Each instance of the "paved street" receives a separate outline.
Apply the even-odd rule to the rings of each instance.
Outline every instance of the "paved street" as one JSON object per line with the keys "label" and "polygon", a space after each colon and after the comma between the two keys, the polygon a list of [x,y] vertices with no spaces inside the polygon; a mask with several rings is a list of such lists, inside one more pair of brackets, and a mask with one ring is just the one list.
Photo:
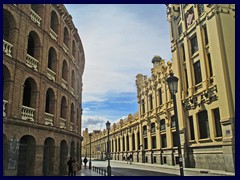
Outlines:
{"label": "paved street", "polygon": [[[133,163],[128,165],[126,161],[117,161],[111,160],[112,177],[113,176],[177,176],[179,175],[179,171],[178,166],[171,166],[152,164]],[[187,176],[233,176],[236,174],[220,171],[202,169],[190,168],[185,168],[184,171],[184,175]],[[95,171],[94,172],[93,168],[89,171],[88,166],[85,169],[84,165],[82,170],[78,172],[77,176],[103,176],[102,174]],[[106,170],[108,163],[107,161],[97,161],[93,160],[92,163],[92,167],[97,167]]]}

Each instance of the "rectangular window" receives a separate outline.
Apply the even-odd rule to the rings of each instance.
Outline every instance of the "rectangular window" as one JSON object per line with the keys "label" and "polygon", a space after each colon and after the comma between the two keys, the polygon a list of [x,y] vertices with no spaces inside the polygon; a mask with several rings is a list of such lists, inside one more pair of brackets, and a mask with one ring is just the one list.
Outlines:
{"label": "rectangular window", "polygon": [[163,104],[162,99],[162,91],[161,87],[158,91],[159,97],[159,104],[162,105]]}
{"label": "rectangular window", "polygon": [[219,108],[217,108],[213,110],[214,117],[215,123],[215,127],[216,137],[222,137],[222,129],[220,121],[220,117]]}
{"label": "rectangular window", "polygon": [[178,134],[175,132],[172,133],[173,143],[173,147],[177,147],[178,145]]}
{"label": "rectangular window", "polygon": [[145,114],[145,103],[143,99],[141,105],[142,103],[142,113]]}
{"label": "rectangular window", "polygon": [[153,108],[153,99],[152,95],[153,94],[149,95],[150,106],[150,110],[154,109]]}
{"label": "rectangular window", "polygon": [[198,84],[202,82],[201,69],[200,65],[200,61],[198,61],[194,63],[194,70],[195,80],[195,84]]}
{"label": "rectangular window", "polygon": [[123,147],[123,151],[125,151],[125,137],[123,135],[122,139]]}
{"label": "rectangular window", "polygon": [[127,144],[127,151],[129,151],[129,136],[127,134],[126,138]]}
{"label": "rectangular window", "polygon": [[144,138],[144,149],[148,149],[148,143],[147,138]]}
{"label": "rectangular window", "polygon": [[208,39],[207,29],[206,24],[203,28],[204,36],[205,42],[205,46],[208,45],[209,42]]}
{"label": "rectangular window", "polygon": [[147,135],[147,126],[145,126],[147,125],[143,126],[143,135]]}
{"label": "rectangular window", "polygon": [[198,51],[198,47],[197,36],[195,35],[191,38],[190,42],[191,40],[191,51],[192,55],[196,52]]}
{"label": "rectangular window", "polygon": [[208,117],[207,112],[208,111],[204,110],[198,113],[198,119],[199,129],[200,139],[202,139],[210,137],[209,126],[208,121]]}
{"label": "rectangular window", "polygon": [[165,155],[163,158],[163,164],[167,164],[167,159]]}
{"label": "rectangular window", "polygon": [[151,123],[151,133],[155,133],[155,123]]}
{"label": "rectangular window", "polygon": [[118,151],[120,152],[121,151],[121,147],[120,138],[118,140]]}
{"label": "rectangular window", "polygon": [[189,118],[189,128],[190,136],[190,140],[195,140],[194,127],[193,120],[193,116],[189,116],[188,120]]}
{"label": "rectangular window", "polygon": [[211,56],[209,52],[207,55],[208,59],[209,71],[210,78],[211,77],[213,77],[213,72],[212,67]]}
{"label": "rectangular window", "polygon": [[161,137],[161,144],[162,148],[163,148],[167,147],[167,143],[166,134],[162,134]]}
{"label": "rectangular window", "polygon": [[171,128],[176,128],[176,121],[175,116],[174,114],[171,118]]}
{"label": "rectangular window", "polygon": [[133,132],[132,137],[132,149],[135,150],[135,134]]}
{"label": "rectangular window", "polygon": [[141,133],[137,132],[137,137],[138,149],[138,150],[142,149],[140,147],[140,134]]}
{"label": "rectangular window", "polygon": [[187,61],[186,60],[185,55],[185,51],[184,44],[181,45],[182,54],[183,62]]}
{"label": "rectangular window", "polygon": [[153,163],[157,163],[156,156],[154,156],[153,159]]}
{"label": "rectangular window", "polygon": [[156,136],[152,136],[151,138],[152,142],[152,149],[155,149],[157,145],[156,144]]}
{"label": "rectangular window", "polygon": [[163,118],[161,121],[160,119],[160,129],[161,131],[165,131],[166,130],[165,121]]}

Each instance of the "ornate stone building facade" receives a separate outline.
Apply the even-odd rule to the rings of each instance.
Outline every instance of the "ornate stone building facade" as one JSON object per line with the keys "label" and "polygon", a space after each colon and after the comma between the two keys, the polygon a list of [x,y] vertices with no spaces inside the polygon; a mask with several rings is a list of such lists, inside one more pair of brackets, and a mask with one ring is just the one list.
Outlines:
{"label": "ornate stone building facade", "polygon": [[[181,146],[183,157],[183,162],[185,167],[211,169],[235,172],[235,5],[226,4],[222,5],[218,4],[167,4],[167,16],[170,27],[172,59],[172,63],[168,62],[167,65],[159,56],[155,56],[152,61],[153,63],[152,74],[150,78],[140,74],[136,75],[137,96],[138,100],[139,110],[134,116],[130,115],[125,119],[111,126],[110,134],[111,148],[111,155],[113,160],[122,160],[131,153],[135,162],[163,164],[173,166],[178,166],[178,154],[177,150],[178,142],[176,137],[175,118],[172,99],[168,87],[166,83],[166,79],[171,71],[179,78],[178,85],[178,91],[176,95],[180,133]],[[107,147],[107,132],[104,130],[97,133],[93,133],[92,140],[92,157],[99,158],[104,158]],[[89,142],[87,138],[84,146],[84,150],[89,155]],[[88,137],[88,132],[83,136]]]}
{"label": "ornate stone building facade", "polygon": [[83,47],[78,32],[73,23],[71,16],[63,4],[3,4],[3,73],[4,77],[3,94],[3,126],[4,160],[4,175],[17,175],[21,176],[34,175],[65,175],[67,172],[66,162],[70,155],[81,160],[81,144],[82,138],[81,134],[82,98],[82,78],[85,62]]}
{"label": "ornate stone building facade", "polygon": [[231,171],[235,171],[235,76],[235,5],[229,4],[177,4],[179,5],[170,4],[167,8],[167,12],[170,29],[173,70],[176,76],[179,77],[179,85],[177,97],[178,105],[178,115],[180,123],[181,135],[182,147],[185,154],[185,165],[191,167],[205,168]]}

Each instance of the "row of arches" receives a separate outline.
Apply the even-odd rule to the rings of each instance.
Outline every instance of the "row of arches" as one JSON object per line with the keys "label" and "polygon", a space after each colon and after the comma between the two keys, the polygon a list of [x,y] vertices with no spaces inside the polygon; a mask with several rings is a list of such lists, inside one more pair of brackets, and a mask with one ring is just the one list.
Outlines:
{"label": "row of arches", "polygon": [[6,174],[8,170],[16,170],[15,175],[20,176],[26,176],[41,175],[45,176],[58,175],[66,175],[67,165],[67,161],[70,155],[71,156],[79,160],[79,153],[80,149],[79,144],[72,141],[68,144],[65,139],[61,140],[58,145],[55,140],[51,137],[47,137],[42,144],[38,142],[32,135],[23,135],[19,140],[15,137],[8,139],[5,133],[3,137],[4,145],[4,171]]}
{"label": "row of arches", "polygon": [[[58,68],[57,69],[57,64],[59,57],[57,57],[57,50],[53,47],[49,47],[48,57],[42,57],[42,53],[41,52],[43,51],[42,47],[43,43],[37,31],[31,29],[27,36],[27,55],[31,57],[31,61],[36,61],[35,63],[37,64],[43,60],[46,59],[49,61],[45,64],[47,64],[49,69],[50,69],[56,73]],[[7,55],[12,56],[13,53],[12,50],[15,45],[16,37],[16,31],[18,31],[16,20],[13,14],[7,10],[5,8],[3,11],[3,31],[4,44],[6,49],[4,51]],[[82,50],[81,43],[78,48],[75,41],[76,40],[72,40],[72,52],[70,58],[71,60],[72,58],[73,63],[82,68],[83,63],[84,59],[83,48]],[[63,44],[60,46],[64,48],[65,47],[70,48],[70,39],[71,39],[67,28],[65,26],[64,33]],[[54,26],[54,29],[56,29],[55,24],[57,23],[51,23],[51,26]],[[56,19],[56,12],[54,12],[52,16]],[[62,72],[62,74],[68,73],[68,71],[64,71],[66,72]],[[11,53],[7,53],[5,52],[11,51]],[[53,20],[54,22],[59,20]],[[65,44],[66,46],[62,45]],[[38,69],[38,67],[35,68]]]}
{"label": "row of arches", "polygon": [[[58,99],[57,94],[57,90],[52,87],[48,87],[44,93],[39,93],[39,86],[35,80],[31,77],[27,77],[23,82],[22,97],[22,108],[20,113],[22,114],[22,119],[28,118],[33,120],[31,121],[35,121],[36,119],[35,115],[38,114],[35,110],[38,104],[37,102],[45,97],[45,102],[43,102],[45,105],[45,125],[55,125],[59,124],[59,127],[66,128],[69,122],[71,125],[71,130],[78,130],[80,123],[80,116],[79,107],[76,106],[75,102],[68,102],[68,97],[63,94]],[[10,98],[11,98],[10,93],[13,84],[11,84],[11,75],[9,70],[4,64],[4,80],[3,89],[4,93],[3,94],[3,98],[5,101],[5,105],[6,107]],[[60,111],[60,119],[63,119],[64,123],[61,126],[61,123],[55,122],[57,114]],[[29,110],[28,114],[23,113],[27,109]],[[70,122],[66,121],[69,119],[68,116],[70,113]],[[30,111],[30,110],[32,110],[32,115]],[[60,110],[56,110],[60,108]]]}

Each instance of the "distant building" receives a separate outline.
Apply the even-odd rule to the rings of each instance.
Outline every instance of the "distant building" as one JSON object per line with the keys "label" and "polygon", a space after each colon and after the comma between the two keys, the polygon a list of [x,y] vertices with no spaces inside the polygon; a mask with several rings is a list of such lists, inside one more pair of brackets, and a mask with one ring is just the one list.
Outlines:
{"label": "distant building", "polygon": [[82,138],[81,134],[82,98],[82,77],[84,69],[85,59],[81,40],[73,23],[71,16],[62,4],[3,4],[3,73],[4,77],[3,82],[3,129],[4,151],[4,175],[22,176],[61,175],[65,175],[67,170],[66,163],[69,157],[72,156],[80,160],[81,156],[81,142]]}
{"label": "distant building", "polygon": [[[115,160],[124,160],[129,154],[133,154],[133,162],[137,162],[155,164],[162,164],[172,166],[178,166],[177,138],[173,103],[166,80],[171,71],[179,78],[178,85],[178,91],[176,95],[180,130],[180,135],[184,167],[198,168],[219,170],[235,172],[235,5],[225,4],[221,5],[215,4],[167,4],[167,15],[170,27],[171,35],[170,39],[171,43],[172,58],[172,62],[166,62],[159,56],[154,56],[152,60],[153,66],[150,78],[139,73],[136,78],[138,105],[138,113],[133,115],[129,114],[128,118],[121,120],[117,123],[111,124],[110,135],[110,145],[111,157]],[[101,146],[100,150],[92,152],[92,157],[97,157],[99,152],[105,154],[107,145],[107,131],[104,130],[92,137],[91,144],[93,148]],[[86,133],[86,146],[82,148],[89,149],[88,133]]]}

